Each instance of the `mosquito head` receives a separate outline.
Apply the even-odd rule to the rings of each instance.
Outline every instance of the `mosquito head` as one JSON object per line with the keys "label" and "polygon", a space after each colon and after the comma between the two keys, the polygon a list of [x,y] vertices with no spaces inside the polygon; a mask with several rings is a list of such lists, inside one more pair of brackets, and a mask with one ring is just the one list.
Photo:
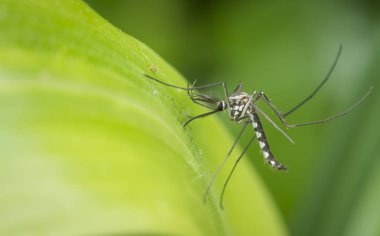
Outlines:
{"label": "mosquito head", "polygon": [[225,101],[220,101],[216,103],[217,107],[218,110],[221,111],[225,110],[227,107],[227,105]]}

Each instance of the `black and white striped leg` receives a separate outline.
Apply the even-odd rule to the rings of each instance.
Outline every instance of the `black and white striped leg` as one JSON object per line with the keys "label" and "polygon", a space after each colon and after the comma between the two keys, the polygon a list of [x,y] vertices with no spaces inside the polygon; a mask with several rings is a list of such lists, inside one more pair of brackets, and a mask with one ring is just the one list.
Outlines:
{"label": "black and white striped leg", "polygon": [[265,159],[268,163],[270,165],[274,168],[278,170],[287,170],[287,168],[282,164],[276,160],[271,151],[264,132],[263,127],[259,118],[257,114],[255,113],[250,113],[249,115],[252,122],[252,124],[256,133],[256,136],[259,142],[260,147],[262,152]]}

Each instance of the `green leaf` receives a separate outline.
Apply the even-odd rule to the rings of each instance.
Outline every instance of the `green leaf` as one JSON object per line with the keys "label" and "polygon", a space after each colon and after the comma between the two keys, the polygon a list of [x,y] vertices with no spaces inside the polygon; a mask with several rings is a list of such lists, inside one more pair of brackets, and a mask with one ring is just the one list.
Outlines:
{"label": "green leaf", "polygon": [[[218,193],[228,171],[221,173],[207,204],[203,203],[202,196],[210,175],[225,155],[233,140],[217,118],[213,117],[197,122],[184,129],[181,125],[190,114],[196,114],[203,111],[193,105],[184,92],[163,86],[145,78],[142,73],[148,73],[166,82],[182,86],[187,84],[180,75],[148,47],[115,28],[80,1],[68,0],[24,1],[2,0],[0,4],[0,115],[0,235],[40,235],[145,234],[196,235],[285,235],[286,230],[271,197],[252,168],[243,161],[226,194],[225,211],[219,210]],[[231,169],[232,161],[225,169]]]}

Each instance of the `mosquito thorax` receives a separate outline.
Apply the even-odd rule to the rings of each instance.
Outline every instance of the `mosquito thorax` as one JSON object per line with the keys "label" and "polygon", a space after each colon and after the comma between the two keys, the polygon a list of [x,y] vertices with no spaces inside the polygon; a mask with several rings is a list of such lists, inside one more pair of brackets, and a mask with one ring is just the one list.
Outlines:
{"label": "mosquito thorax", "polygon": [[[246,93],[242,92],[240,92],[236,94],[231,94],[228,99],[230,107],[231,119],[237,122],[241,119],[241,116],[245,106],[246,106],[249,101],[250,96]],[[248,110],[250,110],[250,107],[248,107]]]}

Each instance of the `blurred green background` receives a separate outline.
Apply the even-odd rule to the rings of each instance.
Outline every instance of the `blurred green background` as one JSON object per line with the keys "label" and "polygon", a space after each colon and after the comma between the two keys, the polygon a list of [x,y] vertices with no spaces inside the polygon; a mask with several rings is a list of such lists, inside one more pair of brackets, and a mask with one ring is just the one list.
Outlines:
{"label": "blurred green background", "polygon": [[[287,165],[290,170],[286,173],[272,171],[264,162],[256,145],[248,150],[252,167],[258,170],[279,207],[292,235],[380,235],[380,172],[377,168],[380,164],[380,105],[379,85],[380,67],[380,5],[378,1],[279,1],[262,1],[142,0],[114,1],[88,0],[90,6],[117,27],[148,45],[172,65],[190,81],[197,80],[199,84],[225,81],[231,90],[240,82],[244,82],[246,91],[263,90],[280,110],[285,112],[308,95],[324,77],[332,64],[338,50],[339,44],[343,44],[343,53],[331,79],[314,99],[288,118],[289,123],[312,121],[330,116],[346,109],[373,85],[374,91],[364,104],[347,116],[329,123],[289,130],[288,134],[295,140],[296,145],[291,144],[264,121],[266,132],[273,152],[279,160]],[[219,116],[236,136],[239,130],[238,126],[229,121],[225,113]],[[241,143],[247,143],[248,134]],[[240,185],[232,180],[230,184]]]}

